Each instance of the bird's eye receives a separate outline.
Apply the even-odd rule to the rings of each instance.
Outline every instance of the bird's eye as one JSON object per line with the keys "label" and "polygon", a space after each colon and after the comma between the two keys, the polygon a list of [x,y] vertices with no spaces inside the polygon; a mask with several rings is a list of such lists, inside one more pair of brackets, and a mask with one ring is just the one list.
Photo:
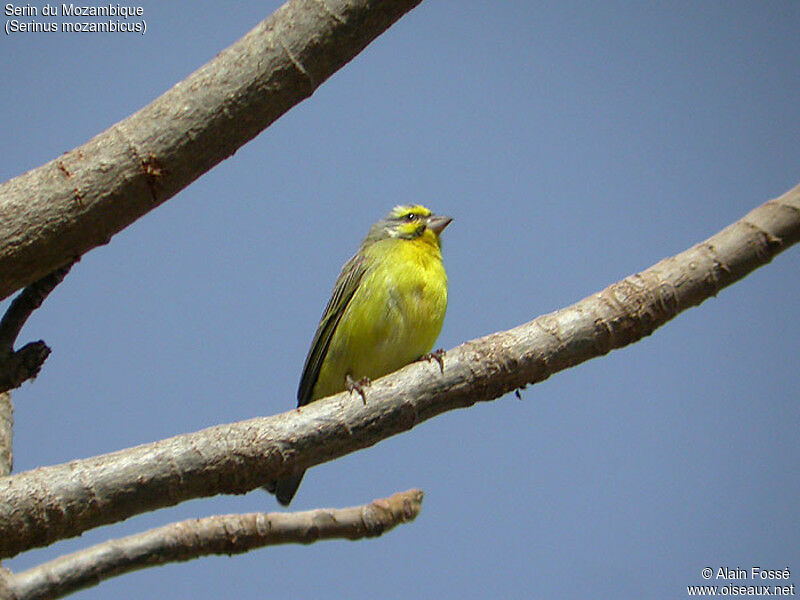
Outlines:
{"label": "bird's eye", "polygon": [[405,215],[405,220],[409,222],[412,222],[418,219],[418,215],[414,213],[409,213]]}

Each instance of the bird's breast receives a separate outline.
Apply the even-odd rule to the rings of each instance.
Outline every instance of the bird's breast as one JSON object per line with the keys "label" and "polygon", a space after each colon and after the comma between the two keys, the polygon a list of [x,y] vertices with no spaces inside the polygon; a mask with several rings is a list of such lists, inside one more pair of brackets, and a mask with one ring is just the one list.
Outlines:
{"label": "bird's breast", "polygon": [[344,378],[348,374],[357,379],[365,376],[374,379],[401,368],[431,350],[440,332],[447,307],[447,279],[438,247],[422,242],[389,240],[383,247],[371,248],[367,258],[369,265],[337,328],[328,351],[319,383],[333,392],[342,390]]}

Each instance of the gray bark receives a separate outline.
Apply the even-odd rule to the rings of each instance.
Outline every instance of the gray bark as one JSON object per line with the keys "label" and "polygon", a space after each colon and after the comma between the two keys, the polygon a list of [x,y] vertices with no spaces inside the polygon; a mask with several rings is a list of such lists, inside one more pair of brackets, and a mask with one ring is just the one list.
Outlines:
{"label": "gray bark", "polygon": [[212,555],[233,555],[265,546],[292,543],[309,544],[320,540],[341,539],[356,540],[379,536],[399,525],[413,521],[420,514],[423,495],[420,490],[409,490],[365,505],[339,509],[319,509],[295,513],[257,513],[215,516],[178,522],[120,539],[108,541],[88,549],[73,553],[9,577],[8,582],[10,591],[17,600],[51,600],[97,584],[104,580],[140,569]]}
{"label": "gray bark", "polygon": [[12,471],[13,465],[13,426],[14,422],[13,413],[13,404],[10,392],[0,392],[0,477],[9,475]]}
{"label": "gray bark", "polygon": [[421,0],[291,0],[233,45],[147,106],[77,148],[0,186],[0,299],[83,255],[180,191],[198,177],[237,150],[293,106],[312,94],[317,87]]}

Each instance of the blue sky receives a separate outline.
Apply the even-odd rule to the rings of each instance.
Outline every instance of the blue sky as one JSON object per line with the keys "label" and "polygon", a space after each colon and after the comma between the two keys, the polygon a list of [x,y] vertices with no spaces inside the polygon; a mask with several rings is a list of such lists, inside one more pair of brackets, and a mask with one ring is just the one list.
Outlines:
{"label": "blue sky", "polygon": [[[44,338],[54,350],[39,378],[16,393],[16,471],[67,461],[293,407],[301,367],[336,274],[373,222],[398,203],[419,202],[455,219],[443,236],[451,304],[438,345],[447,348],[561,308],[701,240],[800,182],[800,4],[793,2],[596,3],[442,2],[427,0],[304,101],[224,163],[82,260],[29,323],[20,341]],[[800,583],[800,405],[799,344],[800,250],[794,247],[743,281],[680,317],[640,343],[559,374],[523,393],[443,416],[372,448],[309,471],[292,509],[353,505],[415,486],[427,492],[419,520],[376,540],[266,549],[235,558],[213,558],[125,575],[81,594],[83,598],[200,598],[237,597],[682,598],[706,566],[791,568],[793,583]],[[275,2],[142,2],[147,34],[17,34],[0,36],[0,180],[8,179],[68,151],[141,107],[230,45],[279,5]],[[94,531],[7,562],[17,570],[87,545],[183,518],[278,508],[273,498],[255,491],[245,496],[199,500]]]}

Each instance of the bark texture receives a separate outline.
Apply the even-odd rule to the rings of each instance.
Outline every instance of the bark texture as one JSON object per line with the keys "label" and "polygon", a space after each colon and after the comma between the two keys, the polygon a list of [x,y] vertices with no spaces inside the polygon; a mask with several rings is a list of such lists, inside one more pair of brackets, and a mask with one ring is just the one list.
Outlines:
{"label": "bark texture", "polygon": [[236,43],[147,106],[77,148],[36,169],[0,185],[0,299],[83,255],[180,191],[206,171],[229,156],[315,89],[421,0],[291,0]]}
{"label": "bark texture", "polygon": [[0,392],[0,477],[7,476],[12,472],[13,466],[13,427],[14,423],[12,398],[10,392]]}
{"label": "bark texture", "polygon": [[[13,405],[10,391],[0,392],[0,477],[7,476],[12,472],[13,466]],[[0,600],[16,600],[15,596],[11,588],[11,582],[13,574],[0,563]]]}

